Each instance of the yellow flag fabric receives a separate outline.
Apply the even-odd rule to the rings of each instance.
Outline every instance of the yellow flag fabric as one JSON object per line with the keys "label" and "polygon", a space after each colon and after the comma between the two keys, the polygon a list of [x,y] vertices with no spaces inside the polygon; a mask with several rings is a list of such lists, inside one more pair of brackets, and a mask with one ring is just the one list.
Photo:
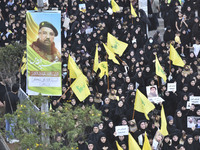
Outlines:
{"label": "yellow flag fabric", "polygon": [[119,64],[120,64],[116,58],[115,59],[115,54],[110,50],[109,49],[103,42],[103,46],[104,45],[106,51],[109,56],[108,59],[112,60],[114,63]]}
{"label": "yellow flag fabric", "polygon": [[168,135],[167,127],[167,123],[164,109],[163,105],[162,104],[161,113],[161,126],[160,133],[164,136]]}
{"label": "yellow flag fabric", "polygon": [[145,131],[144,142],[142,150],[152,150],[151,146],[148,139],[146,132]]}
{"label": "yellow flag fabric", "polygon": [[108,49],[109,49],[113,52],[117,54],[119,54],[119,56],[123,56],[122,55],[128,46],[128,44],[119,40],[111,34],[109,33],[108,32],[107,39],[107,45]]}
{"label": "yellow flag fabric", "polygon": [[101,78],[105,75],[109,76],[108,75],[108,64],[105,60],[104,62],[99,63],[100,72],[99,77]]}
{"label": "yellow flag fabric", "polygon": [[138,144],[129,132],[128,138],[128,142],[129,150],[141,150],[141,149]]}
{"label": "yellow flag fabric", "polygon": [[120,11],[120,8],[117,3],[113,0],[111,0],[111,4],[113,12],[117,12]]}
{"label": "yellow flag fabric", "polygon": [[22,63],[26,63],[26,52],[25,50],[22,58]]}
{"label": "yellow flag fabric", "polygon": [[162,78],[164,78],[162,79],[166,82],[167,77],[166,76],[165,72],[163,70],[162,66],[161,66],[157,57],[157,54],[156,56],[156,63],[155,61],[156,74]]}
{"label": "yellow flag fabric", "polygon": [[139,112],[144,113],[147,120],[149,120],[148,113],[154,109],[155,109],[155,106],[147,99],[145,95],[142,94],[139,90],[140,89],[137,89],[136,94],[135,100],[134,109]]}
{"label": "yellow flag fabric", "polygon": [[81,74],[83,73],[81,71],[71,56],[69,55],[68,59],[68,63],[69,77],[72,78],[76,78]]}
{"label": "yellow flag fabric", "polygon": [[38,8],[36,7],[34,7],[34,10],[38,10]]}
{"label": "yellow flag fabric", "polygon": [[93,69],[96,73],[97,72],[99,63],[98,58],[98,45],[96,45],[96,50],[94,60]]}
{"label": "yellow flag fabric", "polygon": [[133,7],[131,3],[130,2],[131,12],[132,15],[135,19],[137,16],[137,15],[134,8]]}
{"label": "yellow flag fabric", "polygon": [[118,143],[118,141],[116,141],[116,145],[118,150],[123,150]]}
{"label": "yellow flag fabric", "polygon": [[172,60],[172,64],[177,66],[184,67],[184,65],[185,65],[183,61],[173,46],[170,44],[170,52],[169,59]]}
{"label": "yellow flag fabric", "polygon": [[76,80],[70,85],[72,86],[70,86],[72,90],[75,94],[79,100],[80,101],[82,102],[84,100],[91,94],[87,85],[87,83],[84,78],[84,77],[83,73],[81,76],[80,74],[78,78],[76,78]]}
{"label": "yellow flag fabric", "polygon": [[24,74],[27,68],[27,63],[24,63],[21,68],[21,70],[22,76]]}
{"label": "yellow flag fabric", "polygon": [[[168,0],[168,4],[172,3],[171,2],[171,0]],[[180,4],[182,4],[182,2],[183,1],[179,0]]]}

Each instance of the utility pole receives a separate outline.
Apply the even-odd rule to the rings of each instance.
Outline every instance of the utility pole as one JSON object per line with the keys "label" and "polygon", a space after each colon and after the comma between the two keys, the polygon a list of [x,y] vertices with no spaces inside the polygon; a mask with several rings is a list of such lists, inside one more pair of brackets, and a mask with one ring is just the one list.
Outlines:
{"label": "utility pole", "polygon": [[[48,134],[49,133],[44,131],[49,130],[49,126],[46,122],[42,122],[41,125],[42,131],[41,138],[44,143],[48,144],[50,143],[50,139]],[[47,97],[45,97],[44,95],[42,104],[41,108],[41,112],[48,113],[49,111],[49,109]],[[38,12],[42,12],[44,7],[43,0],[37,0]]]}

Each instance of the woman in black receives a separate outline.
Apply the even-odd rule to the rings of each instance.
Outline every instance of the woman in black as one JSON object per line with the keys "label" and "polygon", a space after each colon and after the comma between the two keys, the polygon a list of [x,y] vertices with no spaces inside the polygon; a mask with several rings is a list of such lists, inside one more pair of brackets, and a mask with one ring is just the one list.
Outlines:
{"label": "woman in black", "polygon": [[109,150],[113,150],[108,140],[107,139],[105,134],[103,133],[102,133],[99,138],[98,144],[98,148],[96,149],[100,150],[104,150],[105,149]]}
{"label": "woman in black", "polygon": [[185,142],[184,141],[184,146],[186,150],[195,150],[194,147],[193,143],[193,139],[192,135],[187,135]]}

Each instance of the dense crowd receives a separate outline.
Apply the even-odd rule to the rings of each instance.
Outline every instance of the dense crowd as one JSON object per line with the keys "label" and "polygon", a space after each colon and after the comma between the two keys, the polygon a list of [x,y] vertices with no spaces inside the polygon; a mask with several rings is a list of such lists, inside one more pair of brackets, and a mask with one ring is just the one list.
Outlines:
{"label": "dense crowd", "polygon": [[[109,0],[48,0],[47,9],[57,8],[61,10],[62,26],[66,18],[70,19],[68,28],[62,27],[61,37],[62,41],[62,91],[64,93],[72,82],[69,78],[67,67],[69,53],[72,56],[76,63],[82,70],[83,74],[87,76],[91,95],[81,103],[70,90],[58,101],[59,97],[52,97],[52,107],[55,111],[66,103],[71,103],[74,109],[83,105],[95,105],[95,108],[102,111],[102,122],[95,124],[91,133],[86,133],[86,141],[81,138],[77,141],[79,145],[79,150],[106,150],[117,149],[114,141],[118,141],[123,150],[128,150],[128,136],[116,136],[115,130],[115,126],[124,125],[128,125],[130,132],[142,149],[144,141],[144,133],[146,132],[153,149],[172,150],[200,150],[200,123],[197,119],[197,125],[194,125],[194,117],[200,117],[200,104],[191,104],[190,108],[187,108],[187,103],[191,96],[200,96],[200,28],[199,14],[200,4],[200,0],[171,0],[171,3],[166,0],[148,0],[148,15],[145,14],[144,10],[140,9],[136,1],[122,0],[116,0],[117,4],[123,9],[117,13],[109,14],[107,10],[111,5]],[[36,0],[0,0],[0,46],[3,47],[13,42],[26,43],[26,11],[36,9]],[[142,93],[146,95],[146,86],[152,86],[157,84],[159,96],[164,100],[163,104],[167,121],[167,128],[169,135],[164,137],[157,132],[160,127],[160,117],[161,103],[155,104],[156,109],[149,113],[150,120],[146,120],[145,115],[136,111],[132,121],[136,90],[139,89]],[[115,64],[108,59],[109,69],[109,77],[105,76],[101,79],[98,76],[99,70],[96,74],[93,70],[93,65],[96,46],[98,43],[99,61],[107,61],[106,52],[102,44],[107,42],[107,34],[108,32],[129,45],[119,60],[120,65]],[[169,51],[170,43],[173,45],[185,63],[185,67],[179,67],[171,64],[169,58]],[[167,80],[166,84],[155,72],[155,54],[157,54],[159,60],[167,76]],[[162,39],[159,31],[156,31],[153,37],[148,37],[146,25],[151,30],[156,30],[159,25],[158,18],[163,17],[165,31]],[[176,82],[176,91],[167,91],[167,84]],[[138,17],[132,17],[130,9],[130,2],[136,10]],[[79,4],[86,4],[86,12],[79,11]],[[63,135],[59,134],[60,139],[64,139]]]}

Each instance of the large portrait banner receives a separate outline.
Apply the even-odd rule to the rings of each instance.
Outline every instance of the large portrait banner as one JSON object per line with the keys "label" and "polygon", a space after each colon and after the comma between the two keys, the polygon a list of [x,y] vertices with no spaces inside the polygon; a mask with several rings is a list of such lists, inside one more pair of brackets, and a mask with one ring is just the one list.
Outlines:
{"label": "large portrait banner", "polygon": [[27,91],[28,95],[37,95],[40,93],[43,95],[54,96],[58,96],[62,94],[61,79],[61,16],[60,11],[47,11],[41,12],[27,11],[26,17],[27,31],[27,62],[28,66],[27,73]]}

